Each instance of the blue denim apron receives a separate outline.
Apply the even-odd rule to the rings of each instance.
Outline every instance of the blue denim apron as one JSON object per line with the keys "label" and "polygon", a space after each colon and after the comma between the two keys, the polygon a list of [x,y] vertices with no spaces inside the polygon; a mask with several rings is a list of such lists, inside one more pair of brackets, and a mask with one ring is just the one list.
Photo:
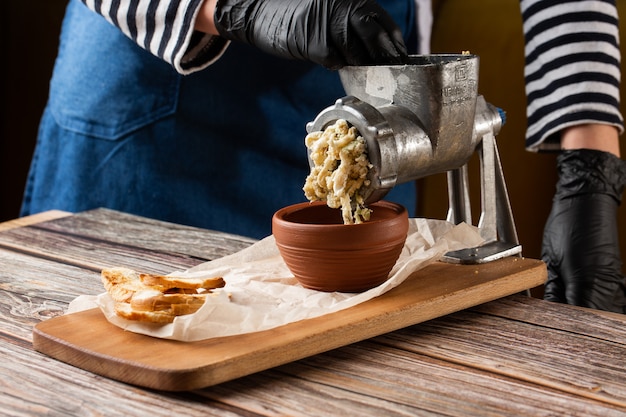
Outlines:
{"label": "blue denim apron", "polygon": [[[22,210],[22,216],[54,208],[73,212],[106,207],[153,218],[260,238],[271,234],[271,215],[280,207],[305,200],[302,187],[309,168],[304,144],[305,124],[344,94],[337,73],[309,63],[276,58],[244,45],[233,43],[220,60],[205,70],[186,76],[179,75],[168,65],[140,48],[100,16],[90,11],[77,0],[71,0],[66,11],[59,51],[50,85],[49,100],[41,121],[38,140],[29,175]],[[381,1],[409,34],[407,22],[414,22],[413,0]],[[387,199],[403,203],[413,214],[415,205],[414,184],[406,184],[395,188]]]}

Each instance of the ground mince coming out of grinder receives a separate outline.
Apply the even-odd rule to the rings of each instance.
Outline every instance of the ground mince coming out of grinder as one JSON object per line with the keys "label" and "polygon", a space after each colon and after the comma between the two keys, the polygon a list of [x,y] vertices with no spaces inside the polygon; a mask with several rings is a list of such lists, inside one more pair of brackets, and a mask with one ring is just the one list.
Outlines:
{"label": "ground mince coming out of grinder", "polygon": [[340,208],[344,224],[360,223],[369,220],[371,210],[365,207],[363,198],[360,193],[361,187],[370,185],[367,175],[371,165],[367,156],[365,140],[358,133],[357,129],[342,119],[338,119],[334,124],[330,125],[323,131],[312,132],[306,136],[305,143],[310,153],[310,157],[313,165],[303,188],[306,198],[310,201],[325,201],[330,208]]}

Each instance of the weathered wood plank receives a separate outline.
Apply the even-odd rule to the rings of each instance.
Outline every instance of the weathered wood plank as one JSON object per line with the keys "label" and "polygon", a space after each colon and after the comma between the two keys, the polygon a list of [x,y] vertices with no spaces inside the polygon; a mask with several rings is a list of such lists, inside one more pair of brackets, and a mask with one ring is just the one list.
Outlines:
{"label": "weathered wood plank", "polygon": [[548,303],[536,298],[518,296],[507,298],[496,304],[483,304],[472,308],[472,310],[505,318],[534,324],[543,327],[566,331],[617,343],[622,344],[626,343],[626,315],[611,313],[568,305],[553,303]]}
{"label": "weathered wood plank", "polygon": [[7,250],[28,254],[33,257],[53,260],[61,264],[73,265],[92,270],[99,271],[107,267],[134,265],[143,272],[153,272],[157,270],[168,270],[186,269],[206,261],[206,259],[199,259],[170,252],[151,250],[86,237],[61,233],[34,226],[26,228],[14,229],[0,233],[0,248]]}
{"label": "weathered wood plank", "polygon": [[41,321],[64,314],[67,309],[67,305],[77,296],[83,294],[95,295],[104,291],[99,272],[64,264],[19,253],[12,252],[0,249],[0,307],[0,333],[32,342],[32,326]]}
{"label": "weathered wood plank", "polygon": [[96,271],[106,267],[119,266],[128,266],[146,272],[170,273],[176,270],[187,269],[206,261],[230,254],[249,246],[254,240],[233,235],[153,220],[105,209],[99,209],[65,217],[58,218],[24,227],[7,229],[0,233],[0,247],[7,250],[26,253],[39,258],[46,258]]}
{"label": "weathered wood plank", "polygon": [[3,222],[0,223],[0,231],[15,228],[22,227],[38,223],[63,217],[71,216],[72,214],[68,212],[56,210],[48,211]]}
{"label": "weathered wood plank", "polygon": [[120,244],[162,253],[170,253],[185,257],[194,257],[206,260],[215,259],[238,251],[252,244],[256,240],[246,237],[150,219],[107,209],[98,209],[82,212],[70,217],[40,224],[39,227],[60,232],[64,234],[89,238],[94,240]]}
{"label": "weathered wood plank", "polygon": [[419,354],[409,354],[405,351],[370,340],[361,342],[279,368],[284,372],[305,380],[357,392],[420,410],[431,410],[448,415],[466,416],[543,415],[576,415],[586,409],[586,415],[620,415],[626,410],[615,407],[606,408],[602,403],[550,389],[541,388],[537,385],[460,365],[455,365]]}
{"label": "weathered wood plank", "polygon": [[56,416],[60,417],[73,416],[159,416],[168,417],[174,415],[196,417],[207,416],[226,417],[246,415],[231,407],[222,405],[217,401],[185,393],[178,395],[164,395],[158,392],[143,390],[92,374],[51,359],[32,350],[0,343],[0,355],[4,358],[0,363],[0,414],[35,417],[40,416]]}
{"label": "weathered wood plank", "polygon": [[[464,311],[379,337],[377,341],[405,351],[418,353],[449,362],[467,366],[569,393],[626,408],[626,345],[623,340],[620,344],[564,330],[539,326],[523,322],[470,311]],[[594,315],[579,318],[589,320]],[[488,331],[484,329],[497,329],[497,331]],[[497,301],[492,308],[499,306]]]}

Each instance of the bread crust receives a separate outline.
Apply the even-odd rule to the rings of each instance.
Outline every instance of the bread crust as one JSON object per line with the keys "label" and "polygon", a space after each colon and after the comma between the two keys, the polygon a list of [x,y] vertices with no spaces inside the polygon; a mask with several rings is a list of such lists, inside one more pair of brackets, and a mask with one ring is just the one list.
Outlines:
{"label": "bread crust", "polygon": [[163,294],[162,292],[153,290],[144,290],[136,292],[131,298],[130,303],[131,307],[136,310],[150,311],[165,310],[169,309],[173,304],[195,306],[196,310],[203,305],[206,300],[207,294]]}
{"label": "bread crust", "polygon": [[129,303],[119,302],[115,304],[114,311],[120,317],[128,320],[142,322],[147,322],[161,324],[165,324],[172,323],[176,316],[170,311],[144,311],[134,310]]}
{"label": "bread crust", "polygon": [[116,302],[128,302],[135,292],[141,290],[148,289],[141,281],[139,278],[139,274],[133,270],[122,267],[103,269],[101,273],[101,278],[105,289]]}
{"label": "bread crust", "polygon": [[214,277],[203,279],[177,277],[143,273],[139,273],[132,269],[120,267],[102,269],[101,279],[105,288],[115,303],[115,312],[118,316],[128,320],[163,324],[172,323],[175,317],[195,313],[206,302],[207,296],[213,294],[212,290],[223,287],[225,283],[222,277]]}
{"label": "bread crust", "polygon": [[139,277],[143,284],[149,286],[160,286],[166,288],[195,289],[211,289],[224,287],[225,283],[222,277],[214,277],[202,279],[194,278],[184,278],[141,273]]}

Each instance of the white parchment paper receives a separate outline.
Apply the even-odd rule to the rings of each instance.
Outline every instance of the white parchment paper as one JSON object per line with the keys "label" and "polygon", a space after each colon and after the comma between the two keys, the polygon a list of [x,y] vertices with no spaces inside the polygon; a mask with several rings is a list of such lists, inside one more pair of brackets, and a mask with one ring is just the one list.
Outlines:
{"label": "white parchment paper", "polygon": [[441,220],[411,218],[408,235],[404,248],[387,281],[377,287],[361,293],[329,293],[306,289],[300,285],[287,268],[278,251],[273,236],[268,236],[245,249],[229,256],[201,264],[185,271],[175,271],[169,274],[184,277],[201,277],[222,276],[227,284],[217,297],[212,297],[194,314],[176,317],[172,324],[158,325],[125,320],[115,314],[113,308],[114,302],[106,292],[96,296],[80,296],[71,302],[67,314],[99,306],[110,322],[126,330],[155,337],[185,341],[193,341],[265,330],[293,322],[345,309],[380,295],[399,285],[412,273],[438,260],[448,251],[477,246],[484,242],[476,227],[462,223],[456,226]]}

